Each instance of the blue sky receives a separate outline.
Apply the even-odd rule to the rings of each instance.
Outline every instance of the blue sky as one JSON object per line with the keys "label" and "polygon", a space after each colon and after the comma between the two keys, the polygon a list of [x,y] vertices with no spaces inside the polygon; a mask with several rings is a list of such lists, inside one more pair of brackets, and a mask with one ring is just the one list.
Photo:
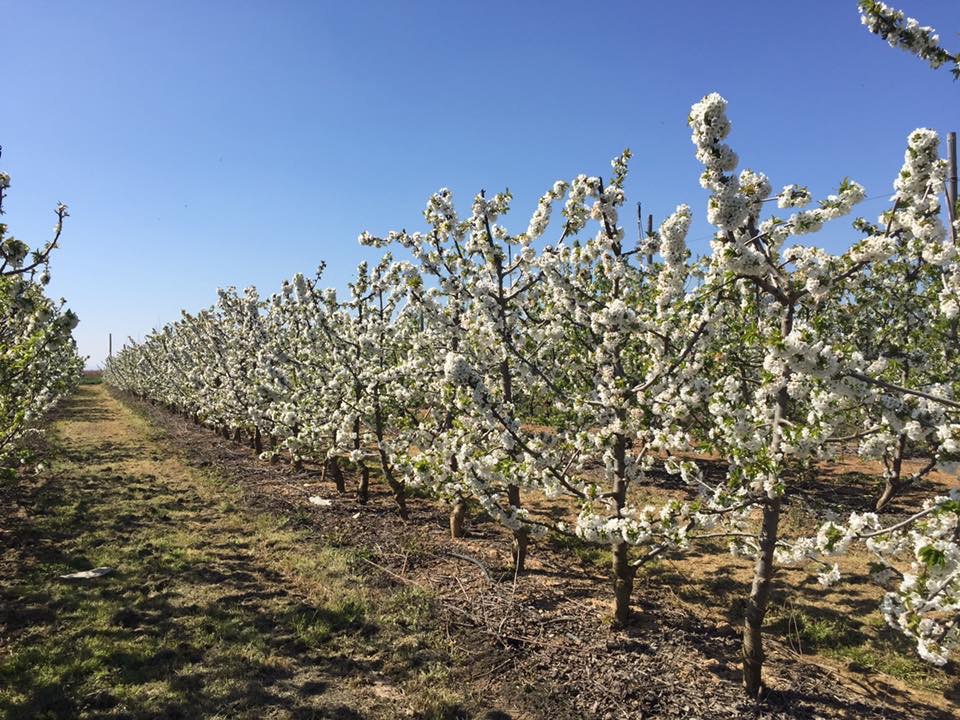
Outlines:
{"label": "blue sky", "polygon": [[[277,289],[283,279],[327,260],[329,284],[343,288],[358,260],[373,255],[356,244],[358,232],[422,227],[422,209],[432,191],[449,186],[465,211],[478,189],[514,191],[513,228],[523,230],[537,198],[554,180],[582,173],[607,175],[611,158],[626,146],[635,151],[627,197],[661,219],[683,201],[700,216],[690,235],[695,252],[707,249],[709,229],[702,220],[705,200],[686,122],[689,106],[711,90],[722,93],[730,103],[734,145],[744,165],[767,173],[776,186],[798,181],[825,195],[846,175],[864,183],[870,196],[888,196],[910,129],[960,130],[960,84],[867,33],[859,23],[855,0],[642,3],[492,2],[55,2],[0,0],[4,51],[0,99],[0,167],[13,176],[4,217],[14,235],[35,245],[49,236],[56,201],[69,203],[71,215],[54,262],[51,290],[79,313],[78,342],[94,367],[105,357],[108,331],[117,343],[214,301],[217,286],[255,284],[265,295]],[[960,1],[905,0],[898,6],[939,30],[945,47],[960,47]],[[851,234],[846,223],[823,239],[835,251]],[[873,218],[885,205],[877,198],[862,205],[861,213]]]}

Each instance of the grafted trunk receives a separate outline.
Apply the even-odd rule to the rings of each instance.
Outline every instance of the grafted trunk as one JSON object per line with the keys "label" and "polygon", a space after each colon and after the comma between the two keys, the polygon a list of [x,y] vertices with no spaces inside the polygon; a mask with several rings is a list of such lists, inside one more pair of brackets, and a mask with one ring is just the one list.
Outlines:
{"label": "grafted trunk", "polygon": [[463,538],[465,534],[464,522],[467,508],[466,502],[462,497],[458,495],[453,505],[449,519],[451,538]]}

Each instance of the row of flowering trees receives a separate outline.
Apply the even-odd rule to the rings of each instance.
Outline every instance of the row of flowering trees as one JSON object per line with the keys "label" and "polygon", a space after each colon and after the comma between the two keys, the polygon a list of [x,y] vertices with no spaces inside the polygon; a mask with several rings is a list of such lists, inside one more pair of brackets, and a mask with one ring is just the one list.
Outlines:
{"label": "row of flowering trees", "polygon": [[[28,245],[10,234],[6,223],[0,223],[0,467],[8,467],[20,460],[24,438],[39,431],[41,423],[58,401],[73,389],[79,380],[84,363],[78,355],[72,332],[77,323],[76,314],[64,308],[64,301],[56,302],[44,293],[49,280],[49,263],[52,252],[57,248],[67,212],[66,205],[58,204],[53,238],[42,246],[32,251]],[[0,215],[4,214],[3,203],[10,184],[10,175],[0,171]]]}
{"label": "row of flowering trees", "polygon": [[[956,222],[943,223],[940,200],[946,172],[933,130],[911,132],[890,208],[875,222],[855,220],[861,238],[837,255],[795,240],[851,213],[866,193],[850,179],[816,205],[806,187],[790,184],[776,194],[762,172],[743,169],[727,140],[731,127],[724,100],[714,93],[693,106],[689,120],[708,198],[707,218],[716,230],[709,256],[693,258],[685,243],[693,212],[681,204],[655,232],[630,243],[620,222],[629,151],[614,160],[609,178],[583,175],[551,186],[522,233],[507,229],[510,194],[476,195],[469,215],[458,214],[449,189],[431,196],[424,214],[429,230],[360,236],[363,244],[391,249],[374,267],[361,264],[346,296],[321,287],[323,267],[311,278],[299,274],[266,300],[253,291],[221,290],[216,306],[178,320],[123,350],[107,364],[106,379],[119,388],[153,399],[237,438],[244,432],[264,455],[319,462],[342,493],[355,477],[357,500],[366,502],[371,478],[383,479],[407,519],[407,488],[416,487],[449,504],[451,535],[463,536],[465,509],[473,502],[512,531],[515,568],[522,572],[531,540],[545,533],[568,534],[611,549],[615,621],[628,623],[635,570],[650,557],[725,538],[733,552],[756,563],[743,625],[744,684],[750,695],[760,692],[763,657],[761,629],[778,565],[814,563],[824,585],[840,579],[828,558],[865,543],[885,570],[883,612],[888,622],[913,638],[923,658],[942,665],[960,643],[959,495],[933,497],[907,521],[885,523],[876,512],[832,519],[799,537],[784,537],[779,523],[784,503],[802,501],[791,490],[798,473],[846,447],[885,464],[877,509],[933,468],[955,473],[960,455],[960,366],[954,324],[960,312],[960,262]],[[641,492],[672,474],[687,483],[687,498],[653,504],[640,502]],[[544,499],[564,501],[565,515],[548,512]],[[921,470],[905,472],[907,459],[922,459]]]}

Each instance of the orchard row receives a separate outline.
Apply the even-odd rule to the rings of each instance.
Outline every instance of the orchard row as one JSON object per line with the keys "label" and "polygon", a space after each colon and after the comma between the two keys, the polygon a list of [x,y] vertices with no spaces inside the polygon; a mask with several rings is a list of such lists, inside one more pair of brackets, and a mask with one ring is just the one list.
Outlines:
{"label": "orchard row", "polygon": [[[531,537],[562,532],[611,548],[616,621],[628,622],[635,569],[648,558],[725,537],[733,553],[756,560],[743,628],[745,685],[750,694],[759,692],[762,658],[761,628],[777,565],[812,563],[824,584],[839,580],[838,568],[824,560],[863,543],[876,555],[887,590],[882,609],[889,623],[915,639],[921,656],[942,665],[960,642],[960,550],[956,541],[960,496],[933,497],[907,521],[885,523],[875,512],[811,526],[803,537],[782,537],[779,515],[799,468],[812,468],[844,446],[884,465],[877,509],[932,470],[955,473],[960,455],[960,370],[956,327],[960,311],[960,263],[951,208],[941,209],[946,170],[935,131],[911,132],[890,208],[875,221],[855,219],[856,239],[839,255],[795,240],[853,212],[866,193],[850,179],[817,204],[801,184],[774,192],[765,174],[738,168],[738,156],[725,141],[731,130],[724,99],[714,93],[692,107],[689,120],[715,233],[708,256],[694,258],[685,245],[693,211],[683,204],[656,230],[629,244],[621,220],[629,150],[614,160],[608,178],[584,175],[554,184],[542,197],[525,231],[513,234],[504,222],[511,200],[509,193],[475,196],[469,215],[459,215],[446,188],[431,196],[424,214],[429,231],[360,237],[362,244],[395,249],[374,266],[361,263],[345,297],[321,286],[321,277],[296,276],[268,299],[251,289],[221,291],[216,305],[165,327],[111,359],[107,381],[228,432],[248,432],[264,455],[318,461],[343,492],[345,469],[359,479],[358,497],[365,501],[372,470],[389,487],[404,518],[409,487],[425,490],[450,505],[452,535],[461,535],[467,504],[474,503],[512,530],[516,568],[522,571]],[[660,483],[665,471],[688,484],[688,500],[639,505],[635,488]],[[572,511],[560,521],[541,509],[543,499],[565,499]],[[723,480],[707,480],[703,456],[721,459]],[[919,470],[904,472],[906,458],[923,460]]]}
{"label": "orchard row", "polygon": [[[5,223],[0,223],[0,468],[15,467],[23,457],[24,442],[39,430],[50,410],[79,382],[83,366],[71,334],[77,323],[77,315],[64,308],[64,301],[55,301],[45,294],[45,287],[49,281],[49,262],[52,251],[56,249],[67,213],[66,205],[57,206],[53,240],[32,252],[27,244],[11,235]],[[10,175],[0,171],[0,215],[3,215],[3,201],[10,186]]]}

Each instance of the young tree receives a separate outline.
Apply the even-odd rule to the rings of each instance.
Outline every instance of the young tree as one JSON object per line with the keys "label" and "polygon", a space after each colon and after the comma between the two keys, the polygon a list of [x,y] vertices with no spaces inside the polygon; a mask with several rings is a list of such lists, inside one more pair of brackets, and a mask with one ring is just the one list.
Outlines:
{"label": "young tree", "polygon": [[[40,431],[41,423],[57,403],[77,385],[83,369],[83,359],[78,356],[72,333],[78,322],[77,316],[65,307],[64,299],[57,302],[48,297],[44,290],[50,279],[49,268],[51,253],[58,247],[64,220],[68,216],[67,207],[61,203],[57,207],[53,239],[32,252],[28,245],[11,235],[6,223],[0,223],[0,462],[5,464],[15,459],[26,436]],[[10,181],[9,174],[0,172],[0,216]]]}

